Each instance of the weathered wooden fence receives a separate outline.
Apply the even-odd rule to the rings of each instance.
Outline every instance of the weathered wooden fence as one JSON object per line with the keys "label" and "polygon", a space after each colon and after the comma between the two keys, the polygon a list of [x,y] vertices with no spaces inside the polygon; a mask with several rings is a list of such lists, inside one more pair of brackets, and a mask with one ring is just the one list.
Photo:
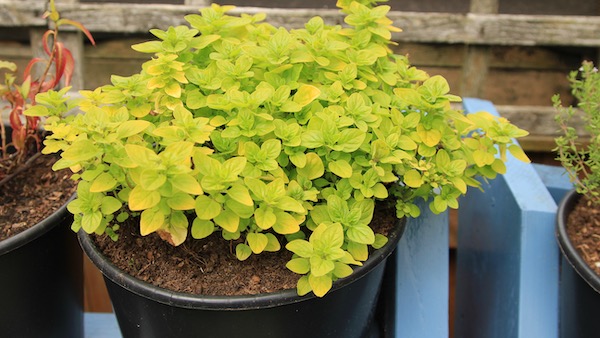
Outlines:
{"label": "weathered wooden fence", "polygon": [[[597,61],[600,44],[600,4],[593,0],[580,0],[574,3],[555,0],[522,2],[514,0],[448,0],[408,1],[390,0],[392,10],[389,15],[403,31],[393,37],[399,44],[396,52],[409,55],[414,64],[432,73],[440,73],[448,78],[455,93],[464,96],[484,98],[494,102],[501,114],[532,134],[520,143],[527,150],[548,150],[552,148],[552,138],[556,129],[552,121],[553,111],[550,106],[550,97],[557,91],[569,98],[569,89],[565,77],[569,70],[577,69],[583,58]],[[75,86],[91,88],[106,83],[111,73],[126,75],[136,72],[144,57],[130,50],[128,45],[148,38],[147,31],[151,28],[165,28],[170,25],[184,24],[183,15],[196,12],[199,7],[210,5],[211,0],[127,0],[119,1],[99,0],[56,0],[64,16],[84,23],[100,41],[96,48],[89,48],[79,34],[73,33],[67,39],[79,63]],[[46,5],[45,0],[0,0],[0,58],[21,61],[32,54],[29,40],[37,54],[38,39],[47,22],[41,17]],[[299,27],[311,16],[320,15],[329,23],[343,23],[343,17],[335,7],[335,0],[282,1],[278,0],[232,0],[223,2],[238,4],[237,13],[266,12],[271,23],[288,27]]]}

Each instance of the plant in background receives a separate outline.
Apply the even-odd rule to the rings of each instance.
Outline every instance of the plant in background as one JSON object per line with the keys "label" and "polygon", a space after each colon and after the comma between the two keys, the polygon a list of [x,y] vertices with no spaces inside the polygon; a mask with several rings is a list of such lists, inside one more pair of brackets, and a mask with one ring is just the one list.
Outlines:
{"label": "plant in background", "polygon": [[[557,146],[554,151],[558,154],[557,158],[566,170],[571,180],[575,185],[577,192],[588,197],[589,201],[600,205],[600,74],[592,62],[584,61],[579,71],[574,71],[569,74],[569,79],[572,94],[578,102],[577,109],[572,106],[564,107],[558,94],[552,97],[554,106],[557,112],[555,119],[560,127],[561,135],[555,139]],[[580,136],[574,126],[573,119],[581,116],[585,130],[589,133],[589,140]]]}
{"label": "plant in background", "polygon": [[156,233],[174,246],[183,243],[189,235],[199,240],[217,232],[226,240],[236,240],[236,254],[240,261],[260,252],[281,250],[282,246],[295,254],[286,267],[302,275],[298,283],[298,293],[324,296],[335,280],[350,275],[354,266],[368,258],[368,247],[381,248],[388,240],[370,228],[376,201],[394,201],[398,217],[419,215],[416,199],[431,200],[429,207],[436,213],[458,206],[458,198],[469,186],[480,187],[477,176],[492,178],[505,171],[504,160],[508,150],[523,160],[528,160],[511,139],[528,134],[505,120],[483,112],[465,116],[450,105],[461,98],[450,94],[447,80],[411,67],[406,57],[394,54],[390,49],[392,32],[399,31],[386,16],[390,6],[373,6],[374,1],[338,1],[348,26],[329,26],[319,16],[309,20],[303,29],[287,30],[263,22],[265,14],[232,16],[227,13],[234,7],[213,5],[185,18],[190,25],[150,30],[159,40],[133,45],[135,50],[153,55],[138,74],[128,77],[112,76],[112,84],[81,93],[84,97],[76,102],[84,114],[68,115],[63,91],[38,94],[39,105],[27,112],[31,116],[47,116],[46,129],[54,132],[45,140],[45,152],[62,152],[54,169],[71,168],[79,182],[76,199],[67,207],[76,216],[72,229],[118,237],[119,228],[128,217],[137,216],[141,235]]}
{"label": "plant in background", "polygon": [[[69,86],[74,70],[75,61],[71,53],[59,39],[59,27],[67,25],[74,26],[85,34],[93,45],[94,40],[90,33],[81,23],[60,17],[59,13],[56,9],[54,0],[49,1],[49,10],[45,12],[43,16],[52,22],[53,27],[44,33],[41,41],[45,57],[35,57],[28,64],[22,74],[23,82],[17,85],[17,65],[11,62],[0,60],[0,70],[5,70],[4,79],[4,84],[0,84],[0,98],[8,104],[9,114],[9,124],[12,129],[10,139],[7,135],[4,124],[0,121],[1,138],[2,142],[0,149],[4,164],[2,172],[3,175],[11,174],[15,168],[19,168],[25,160],[29,159],[34,154],[39,153],[41,142],[41,138],[38,128],[40,118],[36,116],[25,116],[22,112],[36,104],[36,95],[54,89],[60,85]],[[36,66],[41,66],[42,71],[35,71]]]}

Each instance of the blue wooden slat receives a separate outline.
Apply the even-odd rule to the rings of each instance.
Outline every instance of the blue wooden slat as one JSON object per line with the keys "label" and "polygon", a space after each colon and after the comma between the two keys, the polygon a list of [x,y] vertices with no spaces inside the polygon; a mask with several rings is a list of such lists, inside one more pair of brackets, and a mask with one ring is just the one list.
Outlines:
{"label": "blue wooden slat", "polygon": [[[554,236],[554,221],[557,205],[532,165],[521,162],[509,156],[507,167],[507,173],[483,185],[484,192],[472,188],[462,201],[459,216],[456,304],[456,336],[463,338],[475,337],[479,338],[536,337],[556,338],[558,333],[558,250]],[[464,107],[467,112],[487,111],[497,115],[497,111],[491,102],[475,99],[464,99]]]}
{"label": "blue wooden slat", "polygon": [[395,326],[395,338],[409,337],[430,338],[448,337],[448,284],[449,280],[448,217],[448,212],[437,215],[432,214],[426,203],[420,203],[421,213],[420,217],[408,221],[405,233],[401,240],[395,253],[396,257],[392,261],[396,263],[393,269],[396,281],[395,300],[396,307],[392,312],[392,316]]}
{"label": "blue wooden slat", "polygon": [[539,164],[533,164],[536,171],[552,196],[557,205],[559,204],[565,194],[569,191],[573,189],[573,185],[570,181],[564,168],[560,166],[543,165]]}
{"label": "blue wooden slat", "polygon": [[84,338],[121,338],[122,336],[114,313],[85,313],[84,318]]}

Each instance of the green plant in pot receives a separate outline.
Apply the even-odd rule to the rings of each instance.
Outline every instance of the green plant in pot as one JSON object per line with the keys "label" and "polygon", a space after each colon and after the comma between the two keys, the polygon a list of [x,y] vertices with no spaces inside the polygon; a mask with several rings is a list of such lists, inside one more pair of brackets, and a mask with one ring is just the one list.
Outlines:
{"label": "green plant in pot", "polygon": [[[213,5],[185,18],[189,25],[150,30],[159,40],[133,45],[135,50],[153,55],[139,73],[128,77],[112,76],[112,84],[84,92],[77,104],[84,114],[68,115],[63,94],[54,92],[42,95],[44,103],[27,114],[46,117],[46,128],[54,133],[45,142],[46,148],[62,153],[54,169],[71,168],[79,182],[76,199],[68,205],[75,218],[72,229],[121,242],[126,233],[139,232],[141,238],[134,243],[157,237],[188,251],[192,242],[212,238],[226,243],[238,261],[276,254],[292,256],[282,268],[298,273],[296,289],[266,294],[264,302],[256,295],[234,298],[192,295],[158,289],[160,301],[146,306],[162,314],[175,297],[181,300],[186,324],[204,327],[214,321],[215,302],[221,301],[224,308],[250,309],[263,302],[267,307],[268,319],[249,319],[240,311],[229,311],[228,318],[242,332],[280,335],[318,333],[349,337],[363,333],[371,315],[374,299],[362,301],[364,292],[351,284],[342,309],[317,311],[342,292],[337,287],[367,265],[371,249],[392,250],[399,238],[397,229],[391,241],[371,225],[376,206],[390,207],[392,218],[419,217],[418,200],[426,200],[435,214],[458,206],[457,198],[471,186],[480,187],[476,177],[493,178],[505,170],[504,159],[508,151],[525,160],[522,150],[511,140],[527,133],[506,121],[482,112],[466,116],[450,106],[461,99],[449,93],[448,83],[442,76],[430,76],[410,65],[407,58],[393,53],[392,33],[399,31],[386,16],[390,8],[371,1],[338,1],[346,25],[329,26],[319,17],[311,18],[302,29],[289,30],[264,23],[265,14],[230,16],[231,6]],[[98,262],[110,283],[125,284],[128,291],[113,291],[113,305],[129,291],[149,299],[148,285],[134,286],[131,277],[108,272],[112,267]],[[122,329],[132,335],[142,335],[149,313],[128,319],[115,307]],[[311,299],[313,318],[300,320],[291,315],[292,324],[280,324],[282,312],[299,313],[293,306],[306,303]],[[178,324],[156,318],[163,336],[173,334]],[[334,316],[342,320],[342,328],[306,326],[312,322],[334,322]],[[352,313],[362,303],[368,304],[365,316]],[[94,259],[104,254],[92,248],[85,251]],[[219,325],[223,336],[234,335],[226,325]],[[84,247],[90,246],[90,237],[80,232]],[[190,307],[205,310],[201,316],[190,314]],[[272,300],[275,294],[285,294],[286,302]],[[376,298],[377,286],[368,291]],[[241,306],[241,298],[250,302]]]}
{"label": "green plant in pot", "polygon": [[[577,102],[576,107],[563,105],[558,94],[552,98],[557,113],[555,118],[562,134],[556,138],[556,146],[557,158],[565,169],[574,185],[574,190],[566,194],[560,203],[557,218],[557,237],[560,248],[566,260],[573,268],[563,266],[561,284],[568,286],[572,301],[561,306],[561,329],[574,337],[582,337],[596,334],[600,328],[594,315],[600,307],[600,261],[599,256],[600,250],[597,239],[600,234],[600,228],[597,223],[600,203],[600,74],[592,62],[585,61],[579,70],[571,72],[568,78],[573,96]],[[574,308],[567,308],[570,304]]]}
{"label": "green plant in pot", "polygon": [[43,56],[33,58],[19,75],[16,63],[0,60],[0,72],[4,80],[0,85],[0,111],[6,112],[7,121],[0,121],[1,144],[0,149],[0,291],[0,324],[2,335],[20,337],[83,337],[82,288],[82,260],[76,236],[68,229],[73,217],[66,209],[66,203],[75,191],[75,184],[70,180],[68,171],[55,172],[50,168],[59,156],[41,156],[40,150],[44,132],[39,128],[39,117],[23,116],[24,110],[37,106],[36,95],[59,87],[62,83],[68,86],[74,71],[74,58],[58,37],[64,26],[73,26],[85,32],[93,43],[88,31],[79,23],[61,17],[55,7],[52,0],[44,16],[48,19],[50,27],[39,42],[44,52]]}

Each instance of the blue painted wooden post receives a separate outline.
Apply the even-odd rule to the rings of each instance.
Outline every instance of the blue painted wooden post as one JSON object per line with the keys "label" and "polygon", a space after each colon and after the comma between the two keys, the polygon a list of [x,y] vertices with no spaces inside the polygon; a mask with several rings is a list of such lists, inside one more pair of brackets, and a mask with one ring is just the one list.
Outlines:
{"label": "blue painted wooden post", "polygon": [[390,311],[394,328],[391,337],[400,338],[406,337],[433,338],[448,337],[448,287],[449,279],[448,216],[447,212],[439,215],[433,215],[426,203],[420,203],[421,216],[415,219],[409,219],[407,227],[391,262],[388,268],[392,273],[395,280],[395,307]]}
{"label": "blue painted wooden post", "polygon": [[573,189],[573,184],[570,182],[568,177],[564,168],[560,166],[553,166],[547,165],[533,164],[536,171],[553,198],[557,206],[567,192]]}
{"label": "blue painted wooden post", "polygon": [[[462,201],[459,211],[459,221],[456,290],[456,337],[467,338],[474,337],[497,338],[517,337],[526,338],[533,337],[556,338],[558,333],[558,249],[554,235],[556,204],[532,165],[523,163],[511,157],[507,164],[507,173],[483,185],[484,192],[472,188]],[[486,111],[497,114],[493,105],[488,101],[465,99],[464,106],[467,112]]]}

